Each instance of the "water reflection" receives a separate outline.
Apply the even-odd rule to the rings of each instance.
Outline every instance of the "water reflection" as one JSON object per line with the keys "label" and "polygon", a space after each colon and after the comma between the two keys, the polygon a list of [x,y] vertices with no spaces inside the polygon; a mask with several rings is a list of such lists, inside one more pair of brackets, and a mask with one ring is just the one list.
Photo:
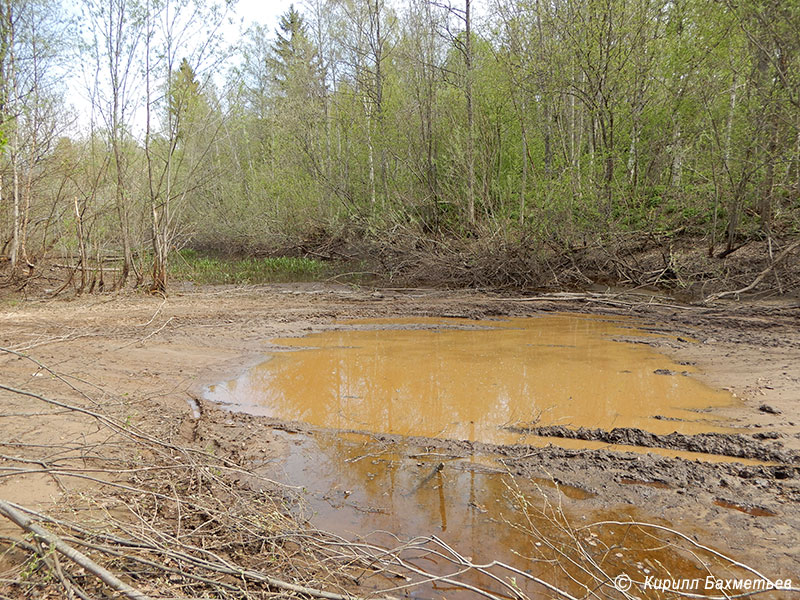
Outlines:
{"label": "water reflection", "polygon": [[[686,369],[646,346],[612,341],[612,337],[638,333],[620,323],[593,318],[561,315],[502,321],[426,320],[426,328],[399,329],[389,320],[371,323],[373,329],[345,329],[273,341],[293,351],[274,353],[269,360],[226,383],[209,387],[208,398],[248,412],[332,428],[510,443],[520,440],[503,426],[524,424],[584,426],[597,428],[638,427],[656,433],[718,431],[695,411],[732,403],[729,393],[710,389],[693,378],[681,375]],[[453,329],[467,324],[473,329]]]}
{"label": "water reflection", "polygon": [[[731,404],[730,394],[716,391],[680,373],[686,369],[648,347],[612,341],[614,337],[642,334],[623,322],[584,317],[557,315],[538,318],[485,321],[438,319],[373,320],[343,324],[341,329],[297,338],[272,340],[282,351],[274,352],[269,360],[233,380],[207,388],[207,397],[237,410],[324,427],[312,434],[274,433],[287,449],[264,470],[270,475],[305,489],[314,525],[352,540],[363,539],[388,548],[415,536],[437,536],[475,562],[499,560],[583,596],[598,583],[586,574],[599,564],[611,574],[626,572],[636,580],[655,572],[700,578],[711,557],[681,549],[631,525],[580,529],[593,521],[639,519],[661,523],[628,507],[598,511],[584,508],[594,494],[576,487],[556,486],[545,471],[530,480],[510,479],[493,457],[450,457],[407,442],[386,445],[365,434],[346,433],[342,430],[539,445],[552,441],[510,431],[509,426],[562,424],[598,428],[637,427],[657,433],[719,431],[697,411]],[[475,598],[431,582],[410,593],[418,597]],[[498,584],[474,572],[461,577],[473,585],[499,592]],[[441,576],[453,566],[428,555],[420,565]],[[368,578],[361,581],[366,590],[391,587],[392,581]],[[518,578],[522,593],[535,595],[543,590]],[[570,447],[598,447],[604,444],[567,440],[560,443]]]}
{"label": "water reflection", "polygon": [[[265,473],[304,487],[314,525],[354,541],[365,541],[387,548],[397,547],[400,540],[436,536],[476,564],[498,560],[566,589],[580,598],[598,583],[588,573],[597,571],[597,564],[613,576],[624,571],[638,581],[657,573],[690,578],[703,576],[712,566],[715,573],[728,572],[707,553],[683,546],[667,535],[630,526],[583,527],[604,520],[626,521],[635,520],[670,525],[664,521],[629,506],[600,510],[588,507],[586,500],[595,496],[579,488],[557,486],[543,469],[540,477],[528,480],[512,479],[504,474],[502,465],[489,455],[455,459],[407,444],[386,445],[364,436],[340,436],[325,431],[314,435],[277,433],[288,449]],[[412,596],[428,598],[447,592],[446,598],[473,598],[475,594],[429,583],[414,589]],[[477,572],[460,575],[460,580],[502,596],[503,587]],[[433,574],[442,575],[452,572],[452,564],[429,554],[415,564]],[[383,589],[397,582],[376,576],[362,580],[364,589]],[[533,583],[517,578],[521,591],[533,598],[543,590]],[[509,575],[495,568],[495,574]]]}

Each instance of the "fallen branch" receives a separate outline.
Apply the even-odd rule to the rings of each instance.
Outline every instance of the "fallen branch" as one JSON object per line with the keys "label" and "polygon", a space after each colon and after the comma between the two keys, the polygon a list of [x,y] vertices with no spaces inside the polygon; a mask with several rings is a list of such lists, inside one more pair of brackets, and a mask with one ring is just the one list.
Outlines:
{"label": "fallen branch", "polygon": [[[121,268],[103,267],[96,266],[92,267],[90,266],[85,269],[88,271],[99,271],[101,270],[107,272],[120,272]],[[50,266],[55,268],[66,269],[77,269],[80,265],[73,266],[55,263]]]}
{"label": "fallen branch", "polygon": [[[152,600],[148,596],[128,585],[106,569],[79,551],[70,546],[59,537],[34,523],[25,513],[31,514],[46,520],[53,520],[30,509],[23,507],[24,513],[8,502],[0,499],[0,513],[23,529],[45,542],[114,589],[122,593],[132,600]],[[256,571],[222,563],[217,564],[209,563],[206,568],[217,572],[265,584],[271,588],[289,591],[325,600],[366,600],[365,598],[348,594],[341,594],[295,584],[271,577]],[[180,572],[149,561],[150,565],[162,570],[176,573]],[[87,544],[80,542],[106,553],[107,550],[95,544]],[[193,562],[194,556],[182,555],[184,561]],[[118,552],[112,551],[108,554],[120,556]],[[394,600],[388,596],[383,596],[383,600]],[[205,578],[193,577],[204,581]],[[211,582],[216,586],[220,582]]]}
{"label": "fallen branch", "polygon": [[[45,397],[36,393],[0,384],[0,389],[16,394],[30,397],[55,406],[92,417],[115,432],[132,440],[175,451],[182,453],[200,456],[220,462],[220,468],[252,476],[256,476],[248,471],[243,471],[237,463],[224,457],[217,457],[206,451],[185,447],[180,447],[153,437],[106,415],[74,405],[69,404]],[[260,479],[271,484],[282,485],[272,480],[259,476]],[[293,486],[282,486],[288,488]]]}
{"label": "fallen branch", "polygon": [[[573,301],[598,303],[621,307],[632,308],[641,306],[666,308],[684,310],[702,310],[703,307],[655,302],[657,296],[621,292],[623,293],[605,294],[588,292],[582,293],[556,292],[556,293],[525,297],[502,297],[485,299],[506,302],[562,302]],[[636,302],[621,300],[622,296],[643,296],[650,299],[648,301]]]}
{"label": "fallen branch", "polygon": [[36,524],[24,514],[14,508],[4,500],[0,499],[0,513],[25,531],[31,533],[41,540],[54,547],[57,551],[100,579],[110,587],[132,600],[151,600],[148,596],[127,584],[103,567],[92,560],[84,554],[68,545],[59,537]]}
{"label": "fallen branch", "polygon": [[751,284],[743,288],[737,290],[720,292],[706,297],[701,304],[707,304],[729,296],[738,296],[748,292],[757,287],[770,272],[794,250],[800,246],[800,240],[797,240],[782,251],[769,266],[760,273]]}

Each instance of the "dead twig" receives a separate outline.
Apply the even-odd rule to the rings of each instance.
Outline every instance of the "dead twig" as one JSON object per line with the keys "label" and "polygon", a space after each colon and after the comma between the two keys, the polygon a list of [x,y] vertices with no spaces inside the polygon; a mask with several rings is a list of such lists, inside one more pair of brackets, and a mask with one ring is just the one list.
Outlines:
{"label": "dead twig", "polygon": [[797,240],[784,249],[767,268],[762,271],[749,285],[737,290],[720,292],[706,297],[701,304],[708,304],[729,296],[735,296],[737,297],[754,289],[762,282],[767,275],[793,251],[800,246],[800,240]]}
{"label": "dead twig", "polygon": [[57,551],[100,579],[110,587],[124,595],[131,600],[151,600],[148,596],[127,584],[103,567],[92,560],[84,554],[68,545],[56,535],[35,524],[32,520],[23,513],[17,510],[4,500],[0,499],[0,513],[8,519],[24,530],[34,535],[39,539],[53,546]]}

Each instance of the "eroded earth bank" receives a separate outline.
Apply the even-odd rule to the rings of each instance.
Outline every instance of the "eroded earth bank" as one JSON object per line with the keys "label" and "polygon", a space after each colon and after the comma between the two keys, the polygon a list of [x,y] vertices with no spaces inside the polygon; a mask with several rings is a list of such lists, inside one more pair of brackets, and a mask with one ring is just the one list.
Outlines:
{"label": "eroded earth bank", "polygon": [[[796,301],[730,303],[710,307],[686,306],[648,295],[577,295],[522,297],[430,290],[369,290],[316,283],[251,287],[186,288],[167,299],[139,295],[6,303],[0,316],[2,382],[0,393],[0,498],[37,513],[38,523],[149,597],[265,597],[270,594],[445,597],[604,596],[660,597],[666,592],[644,584],[649,578],[789,579],[800,588],[800,307]],[[9,520],[0,521],[0,593],[9,598],[111,593],[92,573],[51,552],[34,561],[35,543]],[[631,591],[614,584],[622,573],[634,580]],[[465,407],[452,408],[447,397],[470,398]],[[367,362],[347,362],[361,352]]]}

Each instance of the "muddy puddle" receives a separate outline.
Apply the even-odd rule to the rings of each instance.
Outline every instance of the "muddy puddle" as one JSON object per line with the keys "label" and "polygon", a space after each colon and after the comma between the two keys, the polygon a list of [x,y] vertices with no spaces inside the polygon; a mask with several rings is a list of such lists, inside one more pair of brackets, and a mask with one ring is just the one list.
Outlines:
{"label": "muddy puddle", "polygon": [[732,395],[709,388],[690,376],[691,367],[679,365],[646,346],[613,341],[615,337],[643,335],[622,321],[562,315],[501,321],[435,320],[388,320],[362,321],[340,329],[298,338],[272,340],[284,351],[274,353],[270,359],[228,382],[208,387],[205,397],[236,410],[330,428],[479,441],[501,444],[519,443],[524,436],[509,430],[530,426],[563,425],[592,428],[637,427],[660,435],[676,431],[687,434],[724,430],[700,411],[732,404]]}
{"label": "muddy puddle", "polygon": [[[621,505],[598,510],[589,503],[596,493],[556,481],[543,470],[540,477],[521,479],[508,476],[500,456],[452,456],[408,443],[393,444],[377,441],[367,435],[318,432],[312,435],[280,431],[275,442],[284,447],[280,457],[261,466],[264,474],[303,488],[303,506],[297,511],[315,526],[351,541],[389,550],[410,542],[413,546],[400,554],[410,565],[427,573],[407,580],[365,573],[358,580],[361,592],[381,590],[395,597],[466,599],[480,597],[484,591],[494,598],[508,598],[541,597],[544,588],[528,577],[538,577],[580,598],[622,573],[641,583],[651,576],[705,577],[710,571],[719,577],[731,571],[713,555],[663,530],[640,528],[630,522],[644,522],[667,527],[671,524],[643,510]],[[509,567],[498,565],[465,571],[457,565],[458,559],[484,566],[498,560]],[[456,580],[475,589],[467,590],[432,578],[458,573]],[[701,539],[711,537],[710,532],[693,531]],[[641,597],[659,597],[650,590]]]}
{"label": "muddy puddle", "polygon": [[751,516],[762,517],[773,517],[777,514],[765,508],[757,506],[749,506],[721,499],[718,499],[713,502],[717,506],[728,509],[735,510],[742,512]]}
{"label": "muddy puddle", "polygon": [[[234,410],[320,426],[314,434],[275,431],[279,453],[259,467],[263,472],[302,489],[310,524],[346,538],[390,549],[417,536],[429,539],[426,552],[416,548],[405,558],[434,577],[460,571],[458,580],[476,587],[471,591],[458,590],[443,580],[407,588],[412,582],[365,575],[358,581],[363,590],[397,588],[395,595],[429,598],[473,598],[488,590],[496,597],[520,597],[513,588],[532,596],[543,591],[527,577],[539,577],[580,595],[623,572],[637,582],[656,574],[703,578],[712,557],[694,547],[684,548],[667,533],[624,524],[590,525],[597,522],[638,520],[669,525],[629,506],[600,510],[587,507],[596,492],[556,482],[546,474],[522,481],[508,477],[501,459],[490,455],[455,457],[407,442],[388,444],[370,433],[447,438],[502,444],[526,443],[537,445],[556,443],[585,448],[601,445],[573,440],[541,440],[519,432],[530,425],[564,425],[596,428],[635,427],[661,434],[725,431],[725,424],[710,420],[706,410],[736,402],[730,394],[710,389],[686,373],[687,368],[643,345],[620,342],[613,339],[641,335],[628,321],[557,315],[539,318],[484,321],[419,319],[358,321],[305,337],[272,340],[277,349],[268,360],[230,381],[207,387],[205,396]],[[473,570],[462,573],[443,546],[430,546],[432,535],[472,563],[504,562],[519,573],[495,565],[488,574]],[[663,487],[657,482],[630,480],[625,484]]]}

